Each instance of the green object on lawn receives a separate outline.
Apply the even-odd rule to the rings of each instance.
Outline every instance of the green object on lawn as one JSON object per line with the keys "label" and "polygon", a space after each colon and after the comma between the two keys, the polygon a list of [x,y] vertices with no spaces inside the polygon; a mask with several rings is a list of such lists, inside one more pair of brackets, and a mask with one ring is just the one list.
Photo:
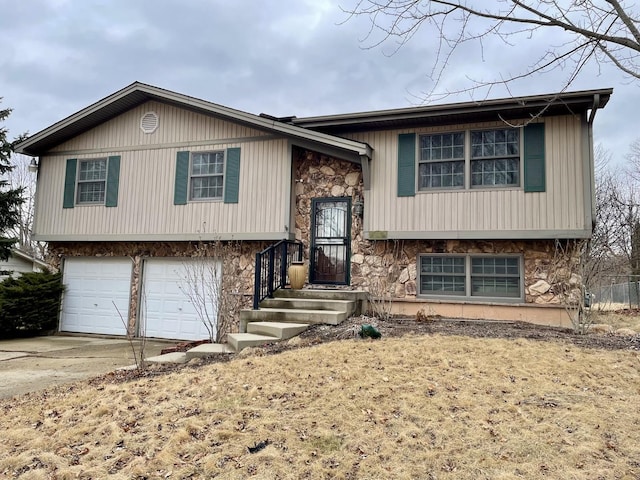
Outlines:
{"label": "green object on lawn", "polygon": [[377,339],[381,338],[381,333],[373,326],[369,324],[363,324],[359,333],[360,338],[370,338]]}

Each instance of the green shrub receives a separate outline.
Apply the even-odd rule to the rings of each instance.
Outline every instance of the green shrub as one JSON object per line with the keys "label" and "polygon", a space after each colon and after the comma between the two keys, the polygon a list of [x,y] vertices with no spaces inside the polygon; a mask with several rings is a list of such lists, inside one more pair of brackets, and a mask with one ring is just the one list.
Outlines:
{"label": "green shrub", "polygon": [[60,273],[42,272],[24,273],[17,278],[9,278],[0,283],[0,337],[9,337],[29,335],[46,330],[52,330],[57,328],[58,315],[61,303],[61,295],[64,289],[62,282],[62,277]]}

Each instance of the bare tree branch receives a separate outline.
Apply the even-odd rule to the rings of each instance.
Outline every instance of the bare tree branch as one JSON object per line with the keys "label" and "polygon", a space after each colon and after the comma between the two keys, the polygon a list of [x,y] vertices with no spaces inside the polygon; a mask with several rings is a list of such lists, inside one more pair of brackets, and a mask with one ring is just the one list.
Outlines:
{"label": "bare tree branch", "polygon": [[[585,0],[569,2],[548,0],[358,0],[353,8],[342,8],[348,16],[345,22],[357,16],[369,17],[370,28],[363,40],[366,48],[376,47],[393,39],[396,43],[394,53],[416,35],[417,31],[425,28],[433,37],[436,48],[430,76],[435,85],[426,97],[431,97],[442,81],[444,72],[450,65],[454,54],[461,45],[471,42],[478,45],[484,57],[484,41],[494,37],[510,47],[524,38],[528,39],[550,30],[563,31],[567,40],[560,46],[548,45],[531,66],[520,73],[504,75],[488,80],[470,79],[473,86],[437,95],[441,98],[453,94],[472,92],[484,87],[489,90],[496,85],[503,86],[531,75],[557,68],[565,68],[572,62],[564,88],[569,86],[589,61],[611,64],[633,78],[640,78],[640,32],[637,7],[618,0]],[[383,34],[376,39],[376,32]]]}
{"label": "bare tree branch", "polygon": [[41,242],[34,241],[32,237],[34,217],[36,184],[36,175],[29,171],[30,158],[19,154],[14,154],[11,159],[14,168],[5,174],[9,188],[14,189],[22,189],[24,201],[19,208],[19,217],[18,222],[12,232],[16,239],[18,248],[39,258],[44,259],[46,254],[46,244]]}

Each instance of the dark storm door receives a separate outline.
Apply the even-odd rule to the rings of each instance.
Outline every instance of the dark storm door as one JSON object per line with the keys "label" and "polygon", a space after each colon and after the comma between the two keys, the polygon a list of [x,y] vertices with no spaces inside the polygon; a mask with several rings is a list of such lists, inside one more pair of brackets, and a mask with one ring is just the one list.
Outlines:
{"label": "dark storm door", "polygon": [[348,285],[350,281],[351,207],[351,197],[337,197],[335,198],[317,198],[312,200],[311,225],[311,244],[310,283],[325,284]]}

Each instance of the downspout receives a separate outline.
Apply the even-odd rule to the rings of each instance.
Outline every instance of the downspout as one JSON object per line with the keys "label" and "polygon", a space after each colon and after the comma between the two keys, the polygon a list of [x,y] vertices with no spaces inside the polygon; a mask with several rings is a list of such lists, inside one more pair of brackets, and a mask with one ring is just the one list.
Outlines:
{"label": "downspout", "polygon": [[596,202],[595,179],[595,165],[593,139],[593,124],[597,110],[598,110],[600,101],[600,94],[596,93],[594,96],[592,108],[587,121],[588,136],[589,152],[588,150],[589,162],[589,170],[591,194],[591,213],[592,231],[595,227],[596,221]]}
{"label": "downspout", "polygon": [[35,173],[36,177],[35,190],[33,200],[33,213],[31,229],[31,239],[38,241],[37,240],[37,233],[35,239],[34,238],[34,234],[36,230],[38,215],[38,200],[40,188],[39,187],[39,183],[41,175],[42,157],[31,157],[36,159],[37,165],[37,169]]}
{"label": "downspout", "polygon": [[372,151],[371,147],[367,144],[367,154],[360,154],[360,158],[363,181],[363,190],[362,194],[363,210],[361,218],[362,232],[364,238],[365,232],[369,232],[370,225],[369,220],[371,201],[371,169]]}

